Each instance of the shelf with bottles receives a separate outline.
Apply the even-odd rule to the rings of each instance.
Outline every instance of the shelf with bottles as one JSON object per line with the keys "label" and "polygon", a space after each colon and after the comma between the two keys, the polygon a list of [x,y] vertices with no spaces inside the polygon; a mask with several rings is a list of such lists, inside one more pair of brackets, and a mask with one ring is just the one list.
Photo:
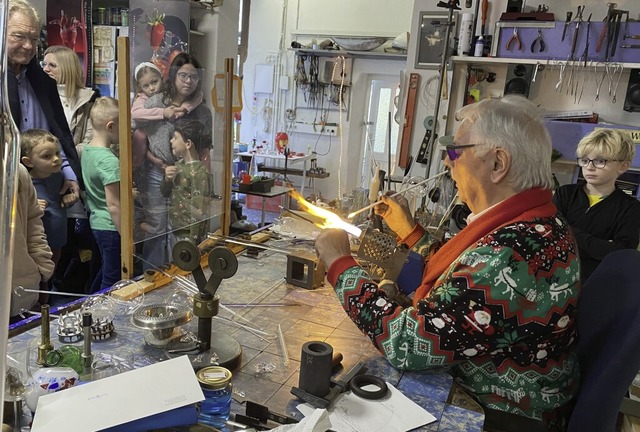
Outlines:
{"label": "shelf with bottles", "polygon": [[103,0],[92,1],[92,25],[115,26],[129,26],[129,2],[120,0],[111,0],[109,1]]}

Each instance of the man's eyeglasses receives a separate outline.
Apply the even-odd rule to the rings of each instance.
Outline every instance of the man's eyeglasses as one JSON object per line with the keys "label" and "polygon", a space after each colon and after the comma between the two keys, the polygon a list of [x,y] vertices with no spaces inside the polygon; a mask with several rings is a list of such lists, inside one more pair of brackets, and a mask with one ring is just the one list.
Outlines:
{"label": "man's eyeglasses", "polygon": [[476,144],[466,144],[464,145],[446,145],[445,148],[448,156],[451,161],[455,161],[462,153],[461,151],[459,154],[458,150],[459,150],[476,146]]}
{"label": "man's eyeglasses", "polygon": [[586,167],[591,163],[593,164],[594,168],[600,169],[605,168],[606,165],[609,160],[605,159],[591,159],[584,157],[580,158],[577,158],[577,162],[580,167]]}
{"label": "man's eyeglasses", "polygon": [[200,78],[198,74],[194,74],[182,73],[182,72],[177,74],[178,79],[183,83],[186,83],[189,79],[194,83],[198,83]]}
{"label": "man's eyeglasses", "polygon": [[10,36],[16,43],[23,44],[29,41],[31,45],[35,46],[39,45],[40,41],[40,37],[30,37],[24,34],[18,33],[11,33]]}

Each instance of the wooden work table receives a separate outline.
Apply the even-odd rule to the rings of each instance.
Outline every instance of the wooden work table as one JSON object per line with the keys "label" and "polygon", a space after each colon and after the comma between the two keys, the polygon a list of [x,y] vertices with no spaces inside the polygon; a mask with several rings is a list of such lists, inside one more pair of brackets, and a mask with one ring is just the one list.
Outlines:
{"label": "wooden work table", "polygon": [[[476,405],[470,401],[454,404],[459,397],[451,395],[453,380],[446,371],[404,372],[395,370],[350,320],[339,303],[332,288],[327,284],[321,288],[309,290],[286,284],[284,280],[287,260],[285,254],[268,251],[259,254],[257,259],[239,255],[238,271],[232,278],[223,280],[218,290],[223,305],[251,303],[256,306],[230,307],[240,317],[231,322],[232,315],[223,309],[213,321],[213,332],[224,332],[237,340],[242,348],[241,364],[233,373],[234,399],[231,411],[244,415],[244,407],[238,402],[244,399],[267,405],[272,411],[299,418],[300,414],[294,407],[300,402],[290,393],[291,387],[298,385],[301,349],[305,342],[314,340],[327,342],[344,357],[339,373],[347,371],[359,361],[366,361],[367,373],[384,378],[436,417],[439,421],[418,430],[437,431],[482,431],[484,414],[465,408]],[[144,338],[145,331],[131,326],[128,316],[118,316],[115,321],[117,335],[109,340],[92,343],[93,354],[106,353],[136,360],[139,364],[161,361],[167,358],[164,350],[145,345]],[[24,358],[27,347],[37,345],[40,335],[40,326],[12,337],[9,341],[8,351],[12,358]],[[176,282],[145,294],[144,304],[168,302],[178,289]],[[277,337],[278,325],[283,332],[289,359],[288,366],[284,365],[281,349]],[[239,327],[247,321],[272,336],[260,336]],[[274,248],[293,251],[306,246],[293,246],[286,241],[271,242]],[[57,349],[62,345],[55,336],[56,322],[51,323],[52,342]],[[196,332],[197,322],[195,318],[180,328]],[[267,303],[285,303],[293,305],[274,307],[262,307],[258,305]],[[264,365],[269,365],[273,370],[265,372]]]}

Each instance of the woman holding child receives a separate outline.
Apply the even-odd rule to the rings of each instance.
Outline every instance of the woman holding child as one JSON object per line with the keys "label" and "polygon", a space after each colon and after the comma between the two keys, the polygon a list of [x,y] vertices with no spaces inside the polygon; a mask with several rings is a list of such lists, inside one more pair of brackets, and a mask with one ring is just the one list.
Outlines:
{"label": "woman holding child", "polygon": [[[171,144],[175,127],[174,122],[177,117],[199,121],[204,129],[210,131],[212,127],[212,113],[203,101],[190,110],[185,107],[191,107],[190,102],[202,100],[201,82],[202,70],[198,61],[191,54],[181,53],[175,57],[170,67],[166,90],[148,98],[144,105],[146,109],[175,107],[176,115],[171,118],[138,124],[144,128],[148,138],[148,150],[153,158],[147,158],[146,169],[146,193],[142,194],[143,206],[147,212],[144,226],[149,227],[148,237],[143,246],[143,256],[145,268],[160,266],[168,262],[170,255],[168,237],[169,228],[167,198],[162,195],[161,190],[166,168],[175,165],[176,160],[172,151]],[[148,162],[155,157],[162,162],[158,164]],[[208,149],[200,154],[209,153]]]}

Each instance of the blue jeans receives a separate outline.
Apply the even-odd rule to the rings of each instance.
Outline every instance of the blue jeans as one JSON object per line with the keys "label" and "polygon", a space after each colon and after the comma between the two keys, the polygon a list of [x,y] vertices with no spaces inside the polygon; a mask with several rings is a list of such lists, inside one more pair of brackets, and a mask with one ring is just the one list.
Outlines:
{"label": "blue jeans", "polygon": [[117,282],[121,280],[121,239],[120,235],[117,231],[97,230],[91,230],[101,255],[102,263],[100,270],[96,276],[91,287],[91,294],[102,289],[110,287]]}
{"label": "blue jeans", "polygon": [[142,197],[143,206],[146,213],[146,221],[151,226],[153,231],[143,243],[143,266],[144,270],[158,268],[169,262],[168,239],[168,212],[167,199],[161,194],[161,185],[164,175],[163,171],[150,164],[147,174],[147,188],[146,192]]}

